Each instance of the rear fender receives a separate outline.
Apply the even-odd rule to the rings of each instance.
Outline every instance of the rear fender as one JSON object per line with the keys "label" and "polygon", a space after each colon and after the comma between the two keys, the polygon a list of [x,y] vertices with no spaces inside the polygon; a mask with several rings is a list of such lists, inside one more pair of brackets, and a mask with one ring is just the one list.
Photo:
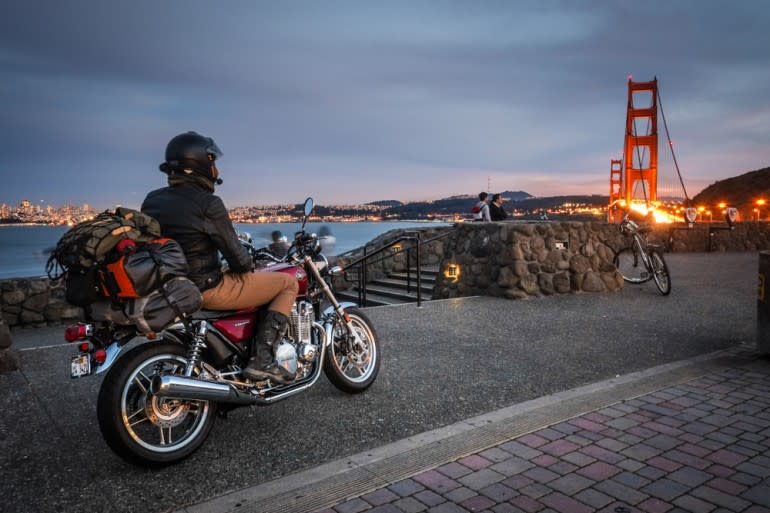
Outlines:
{"label": "rear fender", "polygon": [[[98,366],[94,374],[100,374],[106,372],[115,362],[123,352],[124,348],[130,346],[131,349],[138,346],[154,342],[155,341],[142,337],[137,337],[128,342],[124,342],[114,341],[104,348],[107,354],[105,361]],[[176,333],[172,331],[164,331],[162,335],[163,340],[178,344],[183,346],[184,343],[180,333]]]}
{"label": "rear fender", "polygon": [[122,347],[118,342],[114,342],[105,348],[107,355],[105,360],[102,364],[98,365],[96,370],[93,374],[100,374],[108,370],[119,356],[122,350]]}

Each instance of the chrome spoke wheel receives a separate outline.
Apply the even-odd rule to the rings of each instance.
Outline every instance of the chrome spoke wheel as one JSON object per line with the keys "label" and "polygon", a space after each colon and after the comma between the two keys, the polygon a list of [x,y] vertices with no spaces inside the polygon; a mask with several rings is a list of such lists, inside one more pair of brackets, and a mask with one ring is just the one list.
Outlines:
{"label": "chrome spoke wheel", "polygon": [[326,351],[324,366],[324,371],[332,383],[340,389],[349,393],[355,393],[363,391],[373,383],[379,371],[380,362],[379,345],[376,333],[367,317],[360,311],[356,309],[348,309],[347,313],[356,337],[350,336],[346,326],[337,319],[332,332],[332,340]]}
{"label": "chrome spoke wheel", "polygon": [[97,400],[97,415],[102,433],[109,447],[128,462],[144,466],[158,467],[178,462],[190,455],[204,442],[210,432],[216,417],[217,403],[210,401],[183,400],[158,397],[150,391],[150,383],[156,375],[183,374],[186,366],[186,349],[180,344],[159,342],[139,345],[119,359],[106,375]]}
{"label": "chrome spoke wheel", "polygon": [[186,360],[176,355],[158,355],[146,361],[142,367],[138,368],[130,375],[122,394],[120,405],[124,426],[129,435],[141,446],[151,451],[166,452],[180,449],[195,439],[208,413],[208,403],[200,401],[184,401],[157,397],[149,392],[149,384],[153,376],[161,374],[183,374]]}

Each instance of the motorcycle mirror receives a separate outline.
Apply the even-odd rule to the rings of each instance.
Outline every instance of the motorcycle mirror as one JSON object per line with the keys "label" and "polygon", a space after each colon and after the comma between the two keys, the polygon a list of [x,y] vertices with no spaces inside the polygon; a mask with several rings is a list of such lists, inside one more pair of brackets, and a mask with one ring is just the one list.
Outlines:
{"label": "motorcycle mirror", "polygon": [[309,217],[313,210],[314,206],[314,201],[312,197],[308,197],[304,203],[304,218],[302,224],[301,231],[303,231]]}

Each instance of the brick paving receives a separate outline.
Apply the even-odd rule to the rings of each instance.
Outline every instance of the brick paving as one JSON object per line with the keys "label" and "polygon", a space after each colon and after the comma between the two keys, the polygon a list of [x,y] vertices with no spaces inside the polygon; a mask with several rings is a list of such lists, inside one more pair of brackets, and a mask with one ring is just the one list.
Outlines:
{"label": "brick paving", "polygon": [[324,510],[317,513],[443,513],[466,512],[495,513],[592,513],[672,513],[693,512],[716,513],[770,513],[770,373],[741,368],[726,370],[601,409],[504,442],[492,448],[453,461]]}

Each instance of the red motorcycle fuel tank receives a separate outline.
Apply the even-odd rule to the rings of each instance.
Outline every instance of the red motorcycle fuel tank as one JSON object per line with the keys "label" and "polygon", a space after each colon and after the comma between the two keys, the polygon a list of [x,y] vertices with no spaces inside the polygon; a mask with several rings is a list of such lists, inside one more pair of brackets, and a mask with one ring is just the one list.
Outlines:
{"label": "red motorcycle fuel tank", "polygon": [[286,263],[275,263],[277,264],[272,264],[258,270],[258,272],[279,272],[287,274],[295,278],[298,283],[298,297],[303,297],[307,294],[308,282],[308,278],[307,274],[301,266],[294,265]]}

